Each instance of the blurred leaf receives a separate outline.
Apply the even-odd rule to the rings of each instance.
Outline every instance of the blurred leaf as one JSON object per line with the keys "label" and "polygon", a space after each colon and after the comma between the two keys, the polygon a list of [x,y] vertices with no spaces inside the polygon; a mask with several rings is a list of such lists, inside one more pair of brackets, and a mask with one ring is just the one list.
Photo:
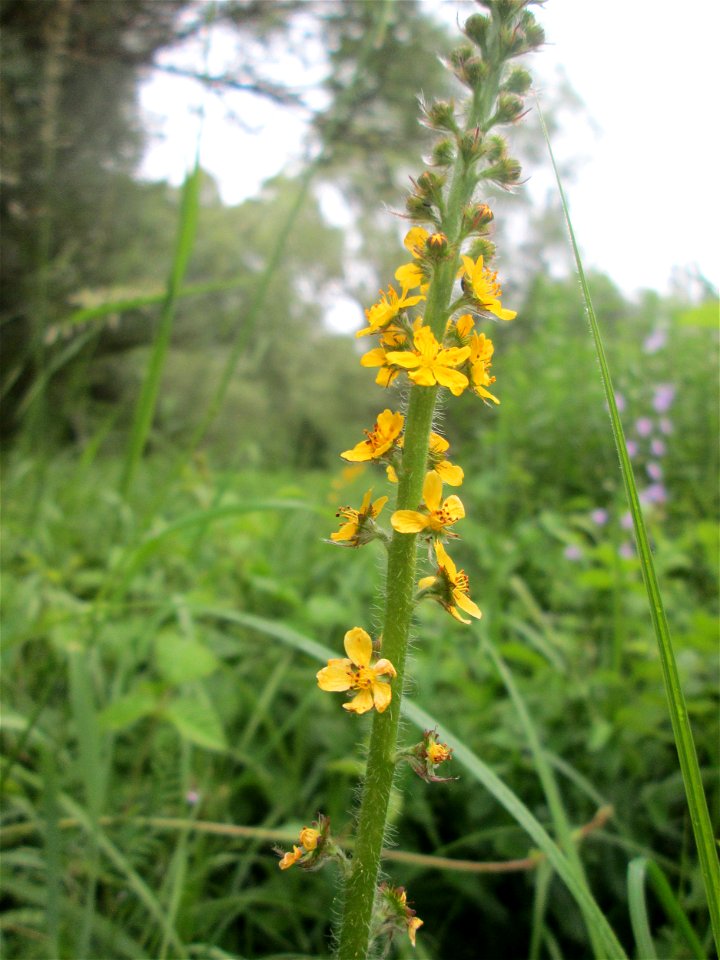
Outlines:
{"label": "blurred leaf", "polygon": [[182,737],[199,746],[216,751],[225,751],[227,747],[227,741],[219,718],[213,707],[207,700],[187,697],[180,697],[172,702],[163,712],[165,717],[172,722]]}
{"label": "blurred leaf", "polygon": [[180,684],[208,676],[218,668],[219,662],[215,655],[201,643],[191,638],[169,631],[163,631],[155,640],[155,659],[159,673],[171,684]]}

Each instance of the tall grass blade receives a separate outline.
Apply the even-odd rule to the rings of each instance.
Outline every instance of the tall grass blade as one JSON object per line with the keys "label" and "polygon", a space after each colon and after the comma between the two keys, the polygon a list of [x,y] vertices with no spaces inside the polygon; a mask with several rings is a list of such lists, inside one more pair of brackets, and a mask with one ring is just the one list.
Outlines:
{"label": "tall grass blade", "polygon": [[707,955],[685,912],[676,897],[664,873],[654,861],[646,857],[638,857],[628,865],[628,888],[631,911],[631,918],[638,948],[639,955],[644,957],[636,925],[636,919],[633,915],[633,904],[642,900],[638,920],[644,915],[647,926],[647,913],[645,905],[645,887],[649,884],[653,889],[667,916],[674,924],[675,930],[683,936],[694,960],[707,960]]}
{"label": "tall grass blade", "polygon": [[632,860],[628,867],[628,902],[629,912],[637,949],[637,955],[645,960],[657,960],[657,954],[650,929],[645,898],[645,871],[643,858]]}
{"label": "tall grass blade", "polygon": [[137,405],[121,479],[120,489],[123,495],[127,495],[149,434],[157,402],[161,378],[170,341],[175,312],[175,306],[181,283],[186,271],[195,236],[198,215],[201,172],[198,152],[193,170],[187,177],[183,186],[177,241],[158,329],[151,352],[145,379]]}
{"label": "tall grass blade", "polygon": [[[617,958],[625,960],[627,956],[601,910],[574,866],[518,796],[459,738],[423,709],[403,698],[402,713],[422,730],[437,729],[440,739],[453,746],[454,756],[468,771],[505,809],[521,826],[547,858],[551,865],[564,882],[586,917],[603,949],[606,960]],[[333,651],[287,626],[250,614],[213,608],[193,606],[194,616],[214,618],[247,627],[279,640],[319,661],[325,661],[335,656]]]}
{"label": "tall grass blade", "polygon": [[600,330],[571,221],[568,205],[542,113],[538,104],[541,123],[557,183],[600,368],[624,485],[632,516],[636,542],[663,674],[666,697],[706,893],[716,947],[720,953],[720,866],[713,836],[713,831],[696,751],[667,620],[657,579],[652,555],[622,426]]}
{"label": "tall grass blade", "polygon": [[[535,768],[548,804],[555,832],[561,848],[572,865],[579,880],[589,889],[582,862],[572,835],[571,825],[564,806],[560,790],[551,765],[546,755],[538,732],[510,670],[497,652],[493,643],[486,634],[482,646],[489,655],[512,701],[528,742]],[[585,922],[593,944],[593,949],[597,960],[602,960],[603,954],[602,948],[595,935],[594,925],[589,917],[585,916]]]}

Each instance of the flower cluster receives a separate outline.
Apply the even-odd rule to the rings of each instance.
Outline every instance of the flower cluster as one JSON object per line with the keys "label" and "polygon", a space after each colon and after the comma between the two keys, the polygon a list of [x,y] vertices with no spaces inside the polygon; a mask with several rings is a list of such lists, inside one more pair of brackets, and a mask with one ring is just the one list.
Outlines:
{"label": "flower cluster", "polygon": [[400,753],[400,758],[408,762],[416,775],[427,782],[449,782],[458,778],[452,777],[440,777],[436,775],[435,770],[441,764],[451,759],[453,751],[447,744],[440,742],[439,737],[436,730],[426,730],[423,735],[423,739],[412,747]]}
{"label": "flower cluster", "polygon": [[[357,333],[358,337],[376,335],[380,344],[362,355],[361,365],[378,369],[375,382],[388,388],[403,371],[414,385],[429,387],[444,386],[456,397],[469,388],[484,400],[500,401],[486,389],[496,379],[488,373],[494,349],[492,342],[485,334],[475,330],[475,315],[511,320],[517,313],[502,307],[502,291],[496,272],[486,268],[482,254],[475,260],[464,254],[457,275],[461,281],[461,296],[455,301],[442,338],[438,339],[421,314],[411,317],[409,310],[426,300],[424,291],[438,266],[450,257],[452,251],[444,233],[430,233],[422,227],[414,227],[407,233],[404,243],[415,259],[398,268],[394,276],[401,285],[400,295],[391,285],[386,291],[380,291],[380,299],[366,311],[368,325]],[[482,228],[489,220],[480,218],[468,227]],[[368,448],[361,453],[368,454],[372,440],[368,432]],[[409,296],[410,291],[419,288],[420,294]]]}
{"label": "flower cluster", "polygon": [[384,936],[390,943],[397,932],[406,932],[413,947],[415,947],[417,931],[425,922],[416,915],[416,911],[408,905],[406,890],[402,887],[393,887],[384,881],[378,888],[379,897],[375,918],[375,929],[373,933],[375,937]]}
{"label": "flower cluster", "polygon": [[299,835],[298,844],[293,844],[292,851],[285,852],[276,847],[276,852],[281,858],[278,865],[281,870],[287,870],[296,864],[305,870],[312,871],[319,869],[327,862],[332,859],[345,864],[346,857],[342,850],[337,846],[330,833],[330,820],[322,814],[318,814],[318,820],[313,822],[313,827],[303,827]]}

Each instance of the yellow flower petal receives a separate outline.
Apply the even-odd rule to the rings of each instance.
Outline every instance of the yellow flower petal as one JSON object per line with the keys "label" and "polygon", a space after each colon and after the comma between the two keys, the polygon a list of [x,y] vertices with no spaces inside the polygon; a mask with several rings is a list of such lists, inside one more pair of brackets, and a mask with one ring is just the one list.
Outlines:
{"label": "yellow flower petal", "polygon": [[451,486],[458,486],[462,485],[464,478],[464,471],[459,465],[455,465],[446,460],[443,460],[435,465],[434,469],[441,478],[443,482]]}
{"label": "yellow flower petal", "polygon": [[335,542],[342,541],[347,541],[352,539],[358,531],[358,524],[354,522],[350,522],[345,524],[337,531],[330,534],[330,539]]}
{"label": "yellow flower petal", "polygon": [[344,646],[347,654],[351,661],[357,666],[369,666],[372,654],[372,640],[368,633],[363,629],[359,627],[355,627],[346,632],[344,639]]}
{"label": "yellow flower petal", "polygon": [[292,852],[285,853],[278,865],[281,870],[286,870],[296,863],[299,858],[303,855],[303,849],[294,845]]}
{"label": "yellow flower petal", "polygon": [[403,244],[409,252],[416,256],[416,248],[421,250],[425,247],[429,234],[427,230],[417,226],[410,229],[403,240]]}
{"label": "yellow flower petal", "polygon": [[300,833],[299,839],[301,844],[309,851],[316,849],[320,833],[318,830],[312,828],[304,827]]}
{"label": "yellow flower petal", "polygon": [[386,352],[382,347],[377,347],[365,353],[361,358],[360,362],[362,367],[373,367],[382,366],[385,364]]}
{"label": "yellow flower petal", "polygon": [[468,378],[459,371],[450,369],[445,367],[437,366],[434,372],[438,383],[448,388],[454,396],[460,396],[469,384]]}
{"label": "yellow flower petal", "polygon": [[397,672],[393,664],[387,658],[382,658],[372,667],[373,671],[377,676],[384,675],[389,675],[393,677],[397,677]]}
{"label": "yellow flower petal", "polygon": [[429,471],[425,477],[423,487],[423,499],[425,504],[430,511],[435,511],[439,509],[441,504],[442,490],[442,480],[435,471]]}
{"label": "yellow flower petal", "polygon": [[465,510],[460,498],[453,494],[444,501],[443,506],[443,511],[448,515],[450,524],[465,517]]}
{"label": "yellow flower petal", "polygon": [[418,355],[409,351],[392,351],[387,353],[387,362],[405,369],[413,369],[420,366],[422,361]]}
{"label": "yellow flower petal", "polygon": [[424,280],[421,268],[413,262],[402,265],[396,270],[394,276],[403,287],[409,290],[421,286]]}
{"label": "yellow flower petal", "polygon": [[416,511],[406,510],[399,510],[394,512],[391,518],[391,524],[396,531],[402,533],[417,533],[422,531],[428,526],[429,520],[427,516]]}
{"label": "yellow flower petal", "polygon": [[436,578],[435,576],[429,576],[421,579],[418,583],[418,590],[422,591],[430,587],[435,584]]}
{"label": "yellow flower petal", "polygon": [[451,581],[454,583],[456,579],[457,573],[456,566],[444,547],[440,541],[436,541],[435,546],[435,551],[438,565],[446,571]]}
{"label": "yellow flower petal", "polygon": [[326,667],[322,668],[316,675],[318,686],[323,690],[329,692],[340,692],[348,690],[352,686],[351,664],[349,660],[343,658],[341,659],[331,659]]}
{"label": "yellow flower petal", "polygon": [[[349,712],[355,713],[359,715],[367,712],[373,708],[374,704],[373,695],[369,689],[363,689],[349,702],[343,704],[343,708]],[[382,686],[388,686],[384,684]]]}
{"label": "yellow flower petal", "polygon": [[408,375],[413,382],[421,386],[434,386],[437,381],[436,377],[433,371],[427,367],[423,367],[416,370],[411,370]]}
{"label": "yellow flower petal", "polygon": [[392,693],[390,685],[386,683],[377,683],[373,685],[372,694],[373,703],[379,714],[386,710],[390,703],[392,698]]}
{"label": "yellow flower petal", "polygon": [[480,609],[466,594],[459,590],[453,590],[453,596],[456,604],[467,613],[478,619],[482,619],[482,612]]}

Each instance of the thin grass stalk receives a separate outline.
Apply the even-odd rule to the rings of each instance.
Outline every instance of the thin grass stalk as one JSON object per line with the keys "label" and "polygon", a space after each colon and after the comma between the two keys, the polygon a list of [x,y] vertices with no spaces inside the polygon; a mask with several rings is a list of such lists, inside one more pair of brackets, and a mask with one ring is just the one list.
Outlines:
{"label": "thin grass stalk", "polygon": [[[694,960],[706,960],[707,954],[689,920],[673,891],[664,873],[656,863],[647,857],[637,857],[628,866],[628,884],[629,898],[632,902],[633,897],[645,903],[645,888],[648,884],[654,891],[663,908],[668,919],[674,923],[676,931],[683,936]],[[642,953],[631,908],[631,916],[639,953],[644,956]],[[647,923],[647,912],[643,905],[646,921]]]}
{"label": "thin grass stalk", "polygon": [[180,213],[176,246],[157,333],[152,347],[145,378],[135,412],[120,483],[120,490],[123,496],[127,496],[149,435],[156,408],[160,385],[173,327],[177,294],[186,271],[195,236],[198,213],[201,170],[197,152],[193,171],[187,176],[182,189]]}
{"label": "thin grass stalk", "polygon": [[[546,798],[559,844],[575,871],[579,882],[589,888],[582,860],[578,853],[577,847],[559,787],[552,768],[547,758],[538,732],[510,670],[498,653],[486,630],[482,645],[489,655],[514,705],[528,742],[536,771]],[[592,917],[582,910],[584,919],[592,944],[595,957],[600,960],[605,957],[601,939],[595,928]]]}
{"label": "thin grass stalk", "polygon": [[543,131],[557,184],[599,364],[624,486],[632,517],[636,543],[662,669],[665,693],[704,884],[716,948],[720,954],[720,867],[698,759],[667,620],[632,469],[600,329],[593,305],[565,194],[542,113],[537,103]]}

